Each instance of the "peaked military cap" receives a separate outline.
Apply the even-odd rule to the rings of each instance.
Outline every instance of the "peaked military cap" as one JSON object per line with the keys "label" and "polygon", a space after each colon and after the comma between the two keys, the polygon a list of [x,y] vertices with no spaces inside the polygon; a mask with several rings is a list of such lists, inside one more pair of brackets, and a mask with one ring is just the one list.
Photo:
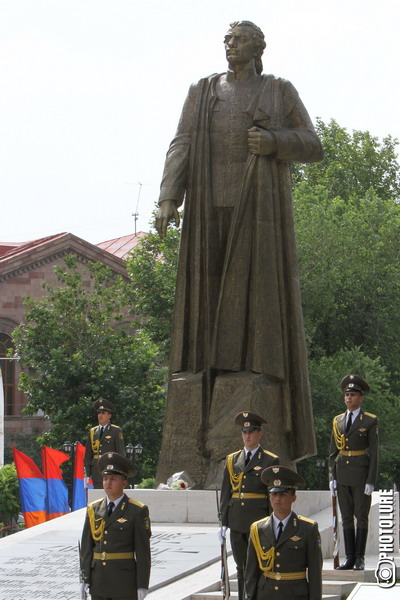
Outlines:
{"label": "peaked military cap", "polygon": [[264,419],[255,413],[247,411],[244,411],[239,413],[235,416],[234,423],[241,426],[242,431],[251,431],[255,429],[260,429],[262,424],[262,423],[266,423],[265,419]]}
{"label": "peaked military cap", "polygon": [[99,412],[101,410],[105,410],[113,414],[116,412],[116,408],[114,404],[109,400],[101,398],[100,398],[93,403],[93,408],[95,412]]}
{"label": "peaked military cap", "polygon": [[268,488],[269,492],[283,492],[305,486],[305,481],[298,473],[287,467],[275,465],[264,469],[261,475],[261,480]]}
{"label": "peaked military cap", "polygon": [[354,374],[349,374],[344,377],[340,383],[340,387],[343,392],[355,391],[360,393],[363,395],[370,393],[370,388],[363,378],[358,375]]}
{"label": "peaked military cap", "polygon": [[121,455],[115,452],[108,452],[110,453],[103,454],[98,461],[98,465],[97,466],[99,471],[102,475],[115,474],[123,475],[126,478],[133,477],[136,471],[131,462],[127,459]]}

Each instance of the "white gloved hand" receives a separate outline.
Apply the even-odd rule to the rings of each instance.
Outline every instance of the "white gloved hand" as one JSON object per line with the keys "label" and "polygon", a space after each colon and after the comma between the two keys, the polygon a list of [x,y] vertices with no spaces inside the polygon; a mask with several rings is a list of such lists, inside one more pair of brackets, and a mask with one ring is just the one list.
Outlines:
{"label": "white gloved hand", "polygon": [[330,480],[329,485],[330,490],[331,492],[331,496],[333,497],[335,496],[335,492],[337,488],[337,481],[335,480]]}
{"label": "white gloved hand", "polygon": [[88,482],[89,478],[88,477],[84,477],[84,489],[88,489],[89,485],[88,487]]}
{"label": "white gloved hand", "polygon": [[87,583],[81,583],[80,589],[81,597],[82,600],[85,600],[86,596],[85,596],[88,592],[89,588],[89,584]]}
{"label": "white gloved hand", "polygon": [[138,600],[144,600],[148,593],[148,589],[140,588],[137,591],[137,596]]}
{"label": "white gloved hand", "polygon": [[374,489],[374,485],[372,484],[366,483],[365,486],[364,494],[368,496],[370,496],[372,493]]}
{"label": "white gloved hand", "polygon": [[219,542],[220,542],[220,545],[223,545],[224,541],[226,536],[227,526],[221,526],[217,533]]}

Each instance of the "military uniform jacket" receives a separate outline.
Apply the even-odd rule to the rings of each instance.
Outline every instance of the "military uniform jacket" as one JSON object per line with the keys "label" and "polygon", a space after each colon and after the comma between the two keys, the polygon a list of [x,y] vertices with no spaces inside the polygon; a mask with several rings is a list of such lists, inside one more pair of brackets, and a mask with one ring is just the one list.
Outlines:
{"label": "military uniform jacket", "polygon": [[[116,452],[125,457],[125,449],[122,431],[121,428],[115,425],[108,423],[105,427],[100,441],[100,426],[92,427],[89,432],[87,441],[84,461],[85,473],[87,477],[94,475],[97,476],[97,461],[99,457],[108,452]],[[93,446],[98,447],[97,451],[94,450]],[[92,445],[92,437],[94,442]]]}
{"label": "military uniform jacket", "polygon": [[[92,596],[115,598],[122,597],[135,597],[136,590],[140,588],[148,589],[149,584],[151,560],[150,553],[150,540],[151,532],[148,507],[134,499],[130,499],[125,495],[111,515],[107,517],[107,499],[100,499],[89,505],[83,531],[81,545],[81,568],[85,583],[90,583],[90,592]],[[92,533],[91,520],[95,528],[95,540]],[[89,517],[92,509],[93,518]]]}
{"label": "military uniform jacket", "polygon": [[[251,523],[264,517],[269,514],[269,503],[266,486],[261,481],[261,473],[265,468],[279,463],[279,456],[265,450],[260,446],[246,467],[245,464],[245,450],[240,450],[228,456],[224,471],[221,492],[221,517],[222,525],[227,526],[233,530],[245,533],[249,532]],[[231,460],[233,471],[233,479],[230,475],[228,465]],[[259,498],[247,497],[247,494],[260,494]]]}
{"label": "military uniform jacket", "polygon": [[[378,421],[376,416],[361,409],[357,417],[354,421],[348,433],[345,434],[346,412],[334,417],[330,453],[330,463],[332,478],[337,480],[338,484],[351,486],[369,483],[375,485],[379,462],[379,450]],[[347,452],[355,451],[360,453],[352,456],[339,453],[342,451]]]}
{"label": "military uniform jacket", "polygon": [[[272,520],[269,516],[254,524],[257,529],[260,542],[263,552],[273,554],[270,572],[285,574],[306,572],[307,578],[289,580],[266,578],[261,570],[257,556],[256,550],[251,537],[249,542],[245,578],[246,600],[304,600],[322,600],[322,557],[319,530],[316,522],[292,512],[288,522],[276,544]],[[262,561],[263,568],[267,567],[267,561]]]}

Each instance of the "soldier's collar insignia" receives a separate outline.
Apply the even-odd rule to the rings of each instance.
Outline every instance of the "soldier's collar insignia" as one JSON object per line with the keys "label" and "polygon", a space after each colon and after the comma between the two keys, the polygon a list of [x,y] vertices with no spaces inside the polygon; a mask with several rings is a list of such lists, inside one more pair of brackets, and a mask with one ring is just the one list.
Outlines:
{"label": "soldier's collar insignia", "polygon": [[295,535],[290,538],[290,539],[295,542],[299,541],[302,538],[300,537]]}

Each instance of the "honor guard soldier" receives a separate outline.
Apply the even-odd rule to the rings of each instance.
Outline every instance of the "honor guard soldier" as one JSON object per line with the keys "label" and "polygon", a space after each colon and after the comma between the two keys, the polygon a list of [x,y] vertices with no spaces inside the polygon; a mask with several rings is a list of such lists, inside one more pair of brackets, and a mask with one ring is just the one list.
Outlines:
{"label": "honor guard soldier", "polygon": [[261,476],[262,482],[268,486],[270,502],[272,510],[272,515],[255,522],[251,526],[245,575],[246,600],[322,600],[322,558],[320,536],[317,522],[296,514],[291,508],[296,499],[296,488],[304,486],[305,482],[301,476],[287,467],[273,466],[264,470]]}
{"label": "honor guard soldier", "polygon": [[133,476],[135,471],[129,460],[119,454],[111,452],[101,456],[98,462],[98,469],[102,476],[103,488],[107,496],[88,505],[86,518],[82,535],[80,559],[83,580],[82,589],[82,599],[89,587],[92,600],[143,600],[148,593],[151,563],[150,548],[151,531],[148,507],[132,498],[128,498],[124,491],[127,484],[127,478]]}
{"label": "honor guard soldier", "polygon": [[244,575],[250,526],[252,522],[268,515],[269,511],[269,504],[267,490],[261,480],[261,473],[266,467],[280,463],[278,456],[262,448],[260,442],[263,432],[261,428],[262,423],[266,423],[265,419],[254,413],[245,411],[237,414],[234,421],[241,429],[244,448],[227,456],[221,490],[221,520],[222,526],[219,533],[221,542],[226,534],[226,529],[230,527],[230,537],[233,556],[236,564],[238,581],[239,600],[244,600]]}
{"label": "honor guard soldier", "polygon": [[[344,394],[344,400],[347,411],[334,417],[330,451],[330,463],[331,475],[330,488],[333,495],[336,488],[341,512],[346,559],[338,568],[342,570],[354,569],[363,571],[365,564],[365,550],[368,533],[368,521],[371,502],[371,495],[377,478],[379,455],[378,420],[375,415],[364,411],[361,406],[365,395],[370,392],[369,386],[359,375],[349,374],[342,379],[340,386]],[[355,531],[354,517],[357,523],[357,530]]]}
{"label": "honor guard soldier", "polygon": [[101,398],[93,402],[93,408],[97,414],[98,418],[98,425],[90,429],[86,446],[84,462],[86,478],[92,478],[94,488],[99,489],[103,488],[101,476],[97,468],[99,457],[108,452],[116,452],[125,457],[125,447],[121,428],[110,423],[111,417],[116,411],[115,405],[109,400]]}

